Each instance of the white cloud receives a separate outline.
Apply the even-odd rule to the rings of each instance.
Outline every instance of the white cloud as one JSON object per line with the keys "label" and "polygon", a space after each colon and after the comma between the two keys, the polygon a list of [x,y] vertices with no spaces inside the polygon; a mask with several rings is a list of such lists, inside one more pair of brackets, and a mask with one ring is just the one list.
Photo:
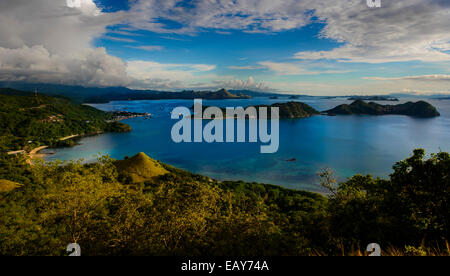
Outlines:
{"label": "white cloud", "polygon": [[143,46],[126,46],[130,48],[137,49],[147,51],[160,51],[164,49],[164,47],[162,46],[154,46],[147,45]]}
{"label": "white cloud", "polygon": [[129,82],[126,72],[126,64],[121,60],[107,54],[104,48],[92,48],[92,39],[102,35],[105,31],[106,26],[120,22],[124,18],[122,13],[107,14],[100,11],[92,0],[82,0],[80,8],[68,8],[66,0],[1,0],[0,8],[0,80],[31,82],[49,82],[54,83],[93,86],[106,86],[125,85]]}
{"label": "white cloud", "polygon": [[22,48],[12,49],[0,48],[0,81],[19,81],[39,83],[49,83],[90,86],[116,86],[128,84],[129,80],[125,70],[125,64],[121,59],[107,55],[105,48],[85,49],[66,55],[58,55],[49,53],[47,49],[41,45],[31,47],[23,46]]}
{"label": "white cloud", "polygon": [[295,64],[289,63],[282,63],[272,62],[266,61],[268,62],[260,62],[259,64],[267,68],[272,71],[276,72],[279,75],[302,75],[319,74],[316,72],[311,72]]}
{"label": "white cloud", "polygon": [[228,69],[235,70],[255,70],[264,69],[264,67],[262,66],[229,66]]}
{"label": "white cloud", "polygon": [[138,42],[137,41],[133,39],[127,38],[117,37],[106,35],[107,36],[103,36],[102,38],[108,40],[123,42],[134,43]]}
{"label": "white cloud", "polygon": [[192,83],[201,81],[206,78],[212,77],[213,78],[218,76],[214,75],[204,75],[217,67],[215,65],[199,64],[164,64],[152,61],[128,61],[127,71],[128,75],[133,79],[132,87],[136,88],[165,89],[183,89],[188,88]]}
{"label": "white cloud", "polygon": [[245,89],[262,91],[271,90],[263,83],[256,82],[252,76],[247,80],[243,80],[235,79],[229,76],[219,76],[211,72],[217,67],[215,65],[197,64],[166,64],[150,61],[128,61],[127,73],[133,80],[131,87],[138,89],[152,89],[169,91],[190,89],[197,90],[217,90],[221,88],[234,89]]}
{"label": "white cloud", "polygon": [[251,76],[246,80],[232,79],[223,81],[223,80],[213,82],[216,84],[216,88],[224,88],[238,90],[246,90],[267,91],[273,91],[274,89],[267,86],[264,83],[260,82],[256,82],[252,76]]}
{"label": "white cloud", "polygon": [[278,74],[279,75],[310,75],[331,74],[341,74],[351,72],[350,70],[329,70],[311,71],[305,68],[298,64],[294,63],[280,63],[267,61],[258,63],[264,67],[262,68],[266,68]]}
{"label": "white cloud", "polygon": [[[277,32],[298,29],[309,24],[313,21],[325,23],[325,27],[319,36],[344,43],[341,47],[326,51],[301,51],[294,56],[298,59],[327,59],[348,62],[378,63],[417,60],[432,62],[450,60],[449,50],[450,36],[448,29],[450,25],[450,2],[445,0],[433,0],[383,1],[381,8],[369,8],[365,0],[342,0],[338,1],[320,0],[233,0],[197,0],[182,4],[182,0],[136,0],[132,6],[128,23],[137,28],[163,33],[192,34],[207,29],[214,29],[220,32],[226,30],[238,30],[250,33]],[[180,27],[174,27],[160,22],[160,18],[179,23]]]}
{"label": "white cloud", "polygon": [[[299,5],[299,0],[285,0],[281,1],[265,0],[237,0],[233,1],[225,0],[199,0],[191,1],[187,4],[180,0],[136,0],[130,11],[132,15],[129,19],[129,23],[137,28],[162,33],[195,33],[200,29],[211,28],[219,31],[228,30],[241,30],[249,32],[271,32],[287,30],[299,28],[308,24],[310,17],[304,13],[309,9],[307,5]],[[167,19],[181,24],[182,26],[178,28],[172,28],[158,21],[159,18]]]}
{"label": "white cloud", "polygon": [[450,75],[422,75],[418,76],[414,76],[396,77],[389,78],[387,77],[365,77],[364,79],[368,80],[385,81],[405,80],[414,81],[439,81],[450,82]]}
{"label": "white cloud", "polygon": [[370,63],[399,62],[415,60],[430,62],[450,60],[450,55],[445,52],[450,41],[450,33],[447,28],[450,24],[450,2],[438,0],[383,1],[382,8],[370,9],[365,5],[365,1],[356,0],[334,1],[332,6],[326,1],[317,1],[315,5],[315,13],[326,25],[320,36],[324,37],[344,43],[341,47],[326,51],[305,51],[295,54],[296,59],[324,59],[337,60],[343,62],[361,62]]}

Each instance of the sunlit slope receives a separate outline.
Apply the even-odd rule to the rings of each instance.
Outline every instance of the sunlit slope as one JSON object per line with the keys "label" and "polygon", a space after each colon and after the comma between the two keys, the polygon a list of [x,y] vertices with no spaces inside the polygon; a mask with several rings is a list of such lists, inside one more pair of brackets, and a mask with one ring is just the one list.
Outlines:
{"label": "sunlit slope", "polygon": [[119,173],[125,178],[126,182],[131,184],[140,183],[150,180],[155,177],[156,177],[170,173],[166,169],[161,166],[158,162],[149,157],[144,153],[140,153],[128,159],[117,161],[116,163]]}

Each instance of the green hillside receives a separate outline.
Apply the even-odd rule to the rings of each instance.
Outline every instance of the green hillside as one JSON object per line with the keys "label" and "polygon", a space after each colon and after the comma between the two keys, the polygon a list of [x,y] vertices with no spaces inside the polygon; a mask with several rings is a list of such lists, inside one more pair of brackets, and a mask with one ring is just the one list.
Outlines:
{"label": "green hillside", "polygon": [[142,183],[146,181],[150,180],[155,177],[163,175],[169,173],[163,166],[143,153],[136,154],[138,155],[126,159],[115,162],[120,175],[126,183],[131,184]]}
{"label": "green hillside", "polygon": [[123,124],[118,122],[110,123],[106,121],[112,119],[113,115],[96,109],[92,107],[75,103],[68,99],[61,97],[54,97],[9,89],[0,89],[0,151],[27,150],[41,145],[56,146],[64,143],[58,140],[64,137],[78,134],[83,135],[95,134],[107,131],[128,131],[131,129]]}

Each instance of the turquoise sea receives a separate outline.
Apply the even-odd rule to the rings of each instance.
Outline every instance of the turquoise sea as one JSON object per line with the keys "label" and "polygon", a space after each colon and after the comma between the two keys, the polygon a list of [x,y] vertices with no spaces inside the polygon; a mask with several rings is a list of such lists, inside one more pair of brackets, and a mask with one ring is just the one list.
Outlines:
{"label": "turquoise sea", "polygon": [[[410,156],[415,148],[424,148],[429,153],[444,151],[450,151],[450,100],[426,100],[438,108],[441,117],[429,119],[414,118],[405,116],[315,116],[310,118],[291,120],[280,120],[280,143],[279,152],[272,154],[260,154],[260,144],[246,143],[174,143],[171,138],[171,129],[176,120],[170,120],[170,112],[177,106],[191,107],[194,101],[182,100],[162,100],[153,101],[112,102],[108,104],[98,104],[93,106],[105,111],[124,110],[132,112],[148,112],[154,115],[152,119],[136,118],[123,121],[133,127],[133,132],[121,134],[106,134],[84,138],[79,141],[80,145],[71,148],[49,149],[43,152],[52,153],[46,157],[46,161],[82,159],[89,161],[94,160],[99,153],[118,159],[144,152],[151,157],[180,168],[221,180],[241,180],[274,184],[301,190],[319,191],[317,172],[327,167],[333,169],[341,180],[358,173],[385,177],[389,175],[393,164]],[[246,106],[290,101],[288,98],[273,99],[263,98],[257,98],[249,100],[232,100],[204,101],[204,105],[224,107]],[[308,104],[321,111],[331,108],[343,103],[352,103],[343,98],[323,99],[314,97],[305,97],[297,100]],[[401,99],[400,103],[419,99]],[[383,104],[398,104],[390,102],[379,102]],[[295,158],[295,162],[286,161]]]}

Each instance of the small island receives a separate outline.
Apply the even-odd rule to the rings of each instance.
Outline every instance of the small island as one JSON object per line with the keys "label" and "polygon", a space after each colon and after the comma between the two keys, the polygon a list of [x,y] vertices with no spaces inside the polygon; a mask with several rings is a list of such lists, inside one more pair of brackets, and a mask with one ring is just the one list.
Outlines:
{"label": "small island", "polygon": [[[272,105],[262,105],[254,106],[258,112],[261,107],[268,107],[268,119],[272,118],[271,117],[270,108],[275,107],[279,107],[279,119],[296,119],[310,117],[316,115],[320,115],[320,112],[315,109],[307,104],[300,102],[288,102],[286,103],[276,103]],[[226,108],[220,108],[222,112],[225,116],[225,118],[216,118],[219,119],[226,119]],[[210,106],[202,106],[204,112]],[[192,105],[191,110],[195,109]],[[191,118],[195,118],[192,115]],[[259,117],[259,111],[258,114]],[[247,120],[247,115],[246,118]]]}
{"label": "small island", "polygon": [[409,102],[404,104],[394,105],[381,105],[373,102],[367,103],[361,100],[357,100],[350,105],[346,104],[340,105],[330,110],[324,111],[324,113],[331,116],[340,115],[352,115],[356,114],[367,115],[403,115],[417,117],[428,118],[441,116],[435,107],[428,103],[424,101],[420,101],[415,103]]}
{"label": "small island", "polygon": [[152,116],[152,114],[148,113],[140,113],[124,111],[115,111],[110,113],[113,117],[113,119],[108,121],[109,122],[126,120],[127,119],[143,117],[146,118],[151,118]]}
{"label": "small island", "polygon": [[400,100],[394,97],[384,96],[354,96],[347,99],[353,101],[359,100],[368,101],[393,101],[397,102]]}

